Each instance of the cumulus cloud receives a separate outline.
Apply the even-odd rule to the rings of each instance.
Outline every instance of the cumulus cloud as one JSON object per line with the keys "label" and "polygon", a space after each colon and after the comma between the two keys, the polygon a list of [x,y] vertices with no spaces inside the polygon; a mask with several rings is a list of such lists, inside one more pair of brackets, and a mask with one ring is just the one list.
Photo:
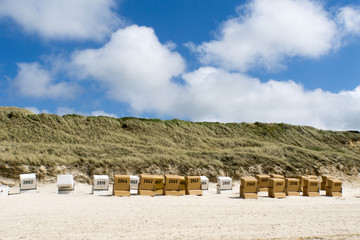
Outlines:
{"label": "cumulus cloud", "polygon": [[192,49],[199,54],[199,59],[202,63],[216,65],[228,70],[235,70],[245,72],[252,68],[260,66],[268,69],[277,69],[282,67],[283,60],[288,57],[300,56],[310,58],[316,58],[328,53],[331,50],[337,47],[339,43],[337,32],[337,27],[333,20],[329,17],[329,14],[318,1],[302,0],[275,0],[271,1],[263,0],[255,0],[239,8],[239,16],[226,21],[222,26],[216,40],[202,43],[200,46],[196,46]]}
{"label": "cumulus cloud", "polygon": [[115,114],[107,113],[102,110],[99,110],[91,112],[91,115],[94,116],[105,116],[114,118],[118,118],[119,117]]}
{"label": "cumulus cloud", "polygon": [[110,34],[114,28],[118,27],[121,21],[112,8],[115,7],[115,0],[74,0],[70,1],[58,0],[0,0],[0,17],[7,17],[13,20],[21,26],[25,31],[38,34],[47,39],[76,39],[85,40],[89,39],[96,40],[101,40]]}
{"label": "cumulus cloud", "polygon": [[72,85],[65,82],[61,82],[57,83],[55,82],[51,73],[40,66],[40,64],[35,62],[36,63],[19,63],[18,66],[19,70],[17,75],[14,79],[13,84],[17,91],[18,90],[21,95],[26,97],[45,98],[50,98],[54,99],[61,98],[73,98],[79,89],[76,85]]}
{"label": "cumulus cloud", "polygon": [[49,113],[49,111],[45,109],[39,110],[38,108],[34,107],[25,107],[25,109],[27,109],[31,111],[35,114],[45,113]]}
{"label": "cumulus cloud", "polygon": [[91,115],[85,112],[79,111],[78,111],[73,108],[65,107],[59,107],[58,109],[57,107],[56,114],[60,116],[71,114],[75,114],[85,116],[89,116]]}
{"label": "cumulus cloud", "polygon": [[[147,95],[145,108],[135,104],[131,101],[139,102],[137,98],[123,99],[117,100],[130,103],[135,111],[141,114],[145,112],[153,112],[160,116],[166,115],[171,117],[187,119],[194,121],[244,122],[281,122],[299,125],[308,125],[323,129],[341,130],[360,129],[360,104],[360,86],[350,91],[343,91],[336,93],[325,91],[320,89],[306,90],[302,84],[291,81],[281,81],[271,80],[264,82],[242,73],[232,73],[215,67],[203,67],[195,71],[183,74],[182,77],[185,84],[172,86],[171,85],[163,86],[161,90],[167,94],[160,96],[151,93]],[[87,116],[107,116],[117,118],[117,114],[111,114],[101,110],[92,111],[91,114],[66,107],[61,107],[56,110],[57,115],[76,114]],[[45,112],[29,106],[29,109],[36,113]]]}
{"label": "cumulus cloud", "polygon": [[[71,114],[75,114],[85,116],[105,116],[110,117],[117,118],[119,117],[115,114],[107,113],[105,111],[101,110],[92,111],[91,114],[81,111],[79,111],[73,108],[65,107],[60,107],[56,109],[56,114],[60,116]],[[30,107],[25,107],[25,109],[27,109],[31,111],[35,114],[47,113],[51,113],[48,110],[44,109],[40,110],[39,108],[32,106]]]}
{"label": "cumulus cloud", "polygon": [[186,82],[186,93],[177,104],[167,110],[177,117],[184,117],[189,118],[195,121],[206,121],[237,122],[241,121],[250,122],[260,121],[267,122],[283,122],[287,123],[313,126],[324,129],[335,129],[339,130],[348,129],[359,129],[360,105],[355,103],[360,102],[360,86],[352,91],[344,91],[337,93],[326,92],[320,89],[312,90],[307,90],[300,84],[293,81],[282,81],[270,80],[266,82],[262,82],[255,78],[239,73],[230,73],[220,69],[209,67],[203,67],[193,72],[185,74],[183,77]]}
{"label": "cumulus cloud", "polygon": [[360,101],[360,86],[351,91],[343,91],[336,93],[327,92],[320,89],[312,90],[306,90],[304,86],[291,80],[283,81],[270,80],[265,82],[242,73],[232,73],[215,67],[203,67],[195,71],[183,74],[184,85],[175,85],[168,81],[159,87],[164,94],[151,90],[148,94],[141,91],[142,79],[138,79],[139,89],[128,88],[125,84],[123,89],[115,85],[110,85],[118,87],[116,92],[129,90],[133,92],[133,97],[125,98],[118,97],[117,100],[129,103],[135,111],[141,114],[145,112],[151,112],[161,116],[168,116],[196,121],[243,122],[253,122],[257,121],[268,122],[282,122],[299,125],[308,125],[323,129],[343,130],[350,129],[360,129],[360,124],[358,120],[360,116],[360,105],[356,104]]}
{"label": "cumulus cloud", "polygon": [[342,26],[342,30],[344,31],[344,34],[353,34],[360,35],[360,7],[358,6],[346,6],[339,9],[337,18],[338,22],[339,25]]}
{"label": "cumulus cloud", "polygon": [[[106,86],[108,96],[121,102],[129,103],[132,110],[140,115],[151,112],[161,117],[168,116],[196,121],[245,122],[261,121],[266,122],[284,122],[294,124],[309,125],[324,129],[341,129],[360,128],[356,120],[360,117],[360,106],[353,104],[360,100],[360,87],[352,91],[345,91],[337,93],[326,92],[320,89],[311,91],[306,89],[300,84],[293,81],[281,81],[271,80],[263,82],[244,73],[232,72],[219,68],[211,67],[202,67],[196,71],[185,73],[185,63],[181,56],[168,46],[160,43],[152,29],[134,25],[120,30],[113,34],[110,41],[101,48],[97,49],[90,49],[74,53],[72,57],[72,65],[79,71],[82,78],[95,80]],[[172,78],[180,76],[185,84],[180,85],[173,82]],[[309,49],[308,55],[312,54]],[[308,51],[304,48],[303,52]]]}
{"label": "cumulus cloud", "polygon": [[90,49],[74,53],[72,61],[75,69],[80,71],[83,78],[90,78],[100,82],[106,86],[108,95],[114,99],[125,102],[129,102],[133,109],[140,112],[155,108],[160,109],[167,109],[175,97],[178,87],[171,79],[183,73],[185,66],[185,62],[181,56],[176,52],[172,51],[174,45],[164,44],[160,43],[152,28],[142,27],[133,25],[123,29],[120,29],[112,35],[111,40],[101,48],[97,49]]}

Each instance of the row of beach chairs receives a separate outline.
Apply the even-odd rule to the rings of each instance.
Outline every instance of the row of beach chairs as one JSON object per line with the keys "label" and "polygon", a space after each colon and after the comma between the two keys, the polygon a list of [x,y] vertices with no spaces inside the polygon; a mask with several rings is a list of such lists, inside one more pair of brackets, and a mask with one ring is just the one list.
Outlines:
{"label": "row of beach chairs", "polygon": [[301,191],[303,196],[313,197],[320,196],[320,190],[326,190],[326,196],[335,197],[342,197],[342,181],[334,177],[327,175],[321,177],[321,182],[319,181],[317,176],[298,176],[295,178],[285,178],[284,176],[275,174],[271,174],[269,175],[257,175],[255,179],[255,177],[241,177],[240,194],[242,198],[258,198],[258,193],[264,191],[268,192],[268,196],[274,198],[284,198],[287,196],[300,196]]}
{"label": "row of beach chairs", "polygon": [[[153,196],[158,195],[172,195],[176,196],[185,195],[196,195],[201,196],[203,192],[209,190],[209,179],[205,176],[198,176],[156,175],[140,174],[140,176],[126,175],[115,175],[112,193],[109,192],[110,186],[110,181],[108,175],[94,175],[92,181],[92,186],[91,193],[102,195],[129,196],[133,194]],[[250,198],[257,198],[259,192],[268,192],[268,196],[274,198],[283,198],[287,196],[300,196],[301,191],[303,196],[307,196],[311,197],[320,195],[320,190],[325,190],[327,196],[342,196],[342,181],[334,177],[326,175],[322,176],[320,182],[317,176],[298,176],[295,178],[286,178],[282,175],[272,174],[268,175],[260,174],[255,177],[250,176],[242,177],[240,183],[240,197],[245,199]],[[59,175],[57,178],[57,186],[59,194],[77,193],[73,175],[68,175]],[[32,173],[28,174],[21,174],[19,186],[20,193],[33,192],[37,192],[37,187],[36,174]],[[233,183],[231,177],[218,177],[217,180],[216,192],[219,194],[224,193],[232,193]],[[7,195],[10,189],[1,186],[0,191],[3,195]]]}

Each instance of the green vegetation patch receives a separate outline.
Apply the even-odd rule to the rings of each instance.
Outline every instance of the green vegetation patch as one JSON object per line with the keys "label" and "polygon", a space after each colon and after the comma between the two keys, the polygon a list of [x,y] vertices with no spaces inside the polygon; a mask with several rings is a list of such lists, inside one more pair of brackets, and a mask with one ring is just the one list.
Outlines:
{"label": "green vegetation patch", "polygon": [[321,174],[321,169],[337,168],[346,174],[358,174],[360,167],[360,133],[355,131],[347,132],[324,131],[309,127],[284,124],[249,123],[216,123],[206,122],[196,123],[179,120],[140,119],[134,118],[86,117],[72,114],[61,117],[53,114],[35,114],[28,110],[10,107],[0,107],[0,176],[17,178],[20,172],[34,171],[44,178],[68,171],[76,171],[90,178],[92,174],[109,174],[120,173],[137,174],[141,173],[172,174],[204,174],[214,179],[217,175],[227,175],[236,178],[246,174],[277,172],[287,175],[308,174]]}

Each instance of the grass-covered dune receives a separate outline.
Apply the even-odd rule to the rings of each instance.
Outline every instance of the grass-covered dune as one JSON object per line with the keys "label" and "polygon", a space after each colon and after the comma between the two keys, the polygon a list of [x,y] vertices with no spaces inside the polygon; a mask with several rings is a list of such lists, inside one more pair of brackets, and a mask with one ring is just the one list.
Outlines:
{"label": "grass-covered dune", "polygon": [[345,132],[323,131],[310,127],[281,124],[216,123],[204,122],[196,123],[178,120],[165,121],[154,119],[87,117],[76,115],[59,116],[50,114],[34,114],[28,110],[11,107],[0,107],[0,176],[8,178],[18,178],[18,174],[26,172],[36,172],[41,179],[47,179],[60,173],[71,172],[81,181],[88,181],[92,174],[110,174],[118,173],[137,174],[141,173],[174,174],[200,174],[209,176],[212,180],[219,175],[228,175],[236,179],[245,174],[269,173],[274,172],[288,175],[307,174],[340,173],[346,176],[356,176],[360,169],[360,132]]}

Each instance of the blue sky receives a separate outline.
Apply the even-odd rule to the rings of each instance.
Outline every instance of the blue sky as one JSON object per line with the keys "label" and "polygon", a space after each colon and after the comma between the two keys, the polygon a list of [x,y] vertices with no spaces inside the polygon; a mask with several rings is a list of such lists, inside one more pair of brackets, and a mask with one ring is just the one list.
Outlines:
{"label": "blue sky", "polygon": [[28,108],[36,113],[99,115],[118,117],[130,116],[169,119],[176,118],[194,121],[243,122],[279,122],[312,126],[323,129],[341,130],[360,129],[360,5],[357,1],[265,0],[238,1],[198,0],[155,1],[143,0],[75,0],[71,1],[53,0],[0,0],[0,105]]}

